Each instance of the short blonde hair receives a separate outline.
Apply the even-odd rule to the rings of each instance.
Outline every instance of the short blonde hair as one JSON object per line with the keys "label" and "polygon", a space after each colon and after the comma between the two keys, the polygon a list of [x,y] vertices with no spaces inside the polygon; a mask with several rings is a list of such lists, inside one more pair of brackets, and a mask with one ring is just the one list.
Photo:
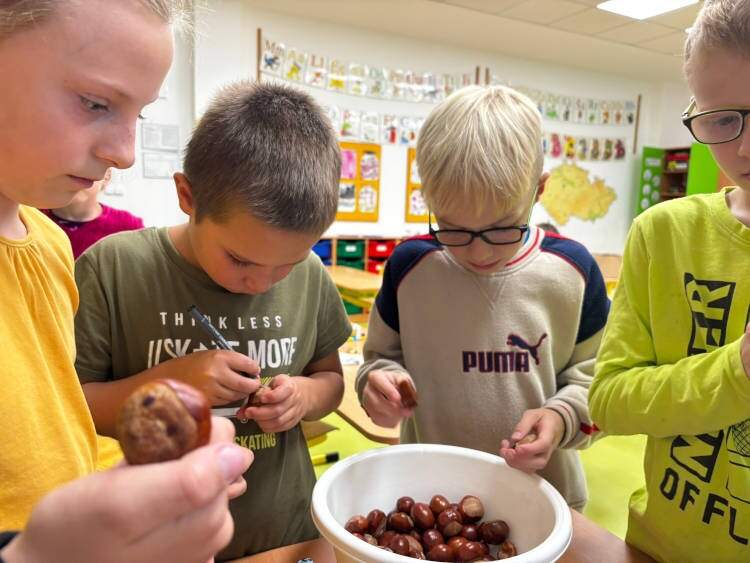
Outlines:
{"label": "short blonde hair", "polygon": [[700,50],[724,50],[750,57],[750,0],[706,0],[688,34],[685,44],[684,55],[685,69],[689,74],[691,58]]}
{"label": "short blonde hair", "polygon": [[[65,0],[1,0],[0,5],[0,40],[5,37],[34,25],[42,23],[55,12],[60,9],[64,9]],[[192,0],[136,0],[141,4],[165,22],[173,24],[182,29],[191,30]]]}
{"label": "short blonde hair", "polygon": [[422,193],[429,207],[438,214],[469,205],[480,211],[489,205],[498,209],[498,213],[506,212],[523,203],[535,189],[542,172],[543,161],[541,116],[534,103],[526,96],[510,88],[502,86],[483,87],[469,86],[456,92],[442,102],[431,112],[420,131],[416,158],[422,182]]}

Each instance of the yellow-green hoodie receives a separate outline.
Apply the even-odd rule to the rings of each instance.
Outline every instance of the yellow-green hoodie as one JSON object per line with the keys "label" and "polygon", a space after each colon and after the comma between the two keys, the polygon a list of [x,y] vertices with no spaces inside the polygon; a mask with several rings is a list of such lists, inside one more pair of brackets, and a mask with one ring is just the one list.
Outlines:
{"label": "yellow-green hoodie", "polygon": [[598,358],[595,377],[588,399],[593,421],[607,434],[648,434],[644,464],[646,487],[632,495],[627,541],[661,561],[690,562],[750,561],[750,381],[741,364],[740,345],[750,314],[750,230],[734,218],[727,206],[725,192],[689,197],[656,206],[634,220],[626,247],[622,272]]}

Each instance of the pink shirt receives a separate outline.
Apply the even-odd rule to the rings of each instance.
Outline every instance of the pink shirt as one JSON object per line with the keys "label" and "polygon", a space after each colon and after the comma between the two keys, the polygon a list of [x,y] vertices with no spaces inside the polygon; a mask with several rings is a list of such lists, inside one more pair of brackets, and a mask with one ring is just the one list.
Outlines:
{"label": "pink shirt", "polygon": [[100,216],[90,221],[80,222],[66,220],[56,216],[51,210],[43,210],[43,212],[62,228],[69,238],[72,246],[74,257],[78,258],[86,249],[100,239],[117,232],[142,229],[144,225],[142,219],[126,211],[117,209],[101,204],[102,212]]}

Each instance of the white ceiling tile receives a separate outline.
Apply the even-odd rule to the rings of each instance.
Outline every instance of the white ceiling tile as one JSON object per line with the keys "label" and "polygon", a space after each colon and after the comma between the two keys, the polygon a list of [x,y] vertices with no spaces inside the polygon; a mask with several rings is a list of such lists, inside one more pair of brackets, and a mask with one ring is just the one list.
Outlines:
{"label": "white ceiling tile", "polygon": [[603,1],[604,0],[570,0],[577,3],[591,7],[595,7]]}
{"label": "white ceiling tile", "polygon": [[466,8],[490,14],[497,14],[524,2],[524,0],[442,0],[446,4]]}
{"label": "white ceiling tile", "polygon": [[590,9],[573,15],[553,23],[553,27],[577,33],[586,34],[597,34],[616,27],[632,23],[632,19],[626,17],[596,9]]}
{"label": "white ceiling tile", "polygon": [[651,18],[647,21],[683,30],[693,24],[702,5],[701,2],[675,11]]}
{"label": "white ceiling tile", "polygon": [[527,0],[527,1],[504,12],[500,16],[542,24],[547,24],[564,18],[571,15],[587,10],[586,6],[573,2],[561,0]]}
{"label": "white ceiling tile", "polygon": [[667,54],[676,55],[681,55],[683,51],[686,35],[684,32],[674,32],[666,36],[638,43],[638,46],[644,48]]}
{"label": "white ceiling tile", "polygon": [[597,37],[607,40],[631,44],[638,44],[648,40],[659,38],[674,33],[674,29],[669,27],[655,24],[645,21],[637,21],[597,34]]}

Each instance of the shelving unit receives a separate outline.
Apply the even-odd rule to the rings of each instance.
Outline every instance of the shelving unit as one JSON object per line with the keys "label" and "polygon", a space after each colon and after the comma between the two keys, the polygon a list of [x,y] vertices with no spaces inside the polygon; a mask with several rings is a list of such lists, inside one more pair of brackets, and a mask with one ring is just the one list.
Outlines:
{"label": "shelving unit", "polygon": [[636,204],[636,215],[657,203],[699,193],[712,193],[724,186],[717,166],[707,146],[696,143],[689,147],[668,148],[644,147]]}

